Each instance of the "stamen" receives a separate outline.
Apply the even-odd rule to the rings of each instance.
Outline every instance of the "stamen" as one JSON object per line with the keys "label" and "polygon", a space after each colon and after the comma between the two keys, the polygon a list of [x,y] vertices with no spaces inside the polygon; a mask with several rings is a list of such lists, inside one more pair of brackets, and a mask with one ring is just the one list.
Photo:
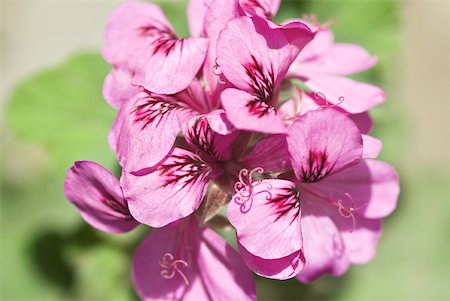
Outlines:
{"label": "stamen", "polygon": [[356,221],[355,212],[367,206],[367,204],[363,204],[360,206],[355,208],[355,202],[353,198],[350,194],[346,192],[345,195],[351,202],[351,206],[347,207],[343,204],[343,200],[341,199],[340,199],[336,201],[331,199],[331,200],[320,194],[314,191],[304,188],[303,187],[303,191],[305,191],[315,196],[331,205],[335,207],[337,207],[339,215],[347,219],[351,219],[352,221],[352,229],[350,230],[351,234],[355,230],[356,226]]}
{"label": "stamen", "polygon": [[317,110],[318,111],[328,108],[333,108],[338,106],[344,102],[345,98],[342,96],[341,96],[338,98],[339,102],[334,104],[329,102],[324,94],[320,92],[314,92],[314,97],[317,101],[318,100],[325,102],[325,104],[320,106],[319,107]]}
{"label": "stamen", "polygon": [[161,273],[160,273],[162,277],[166,279],[170,279],[174,278],[175,274],[177,273],[181,276],[183,280],[186,285],[189,285],[189,282],[187,278],[184,274],[180,269],[178,265],[182,265],[186,267],[188,267],[188,263],[185,261],[180,259],[174,260],[174,256],[170,253],[165,253],[163,257],[160,259],[159,263],[162,268]]}
{"label": "stamen", "polygon": [[273,187],[269,184],[267,184],[267,188],[256,193],[253,191],[255,187],[259,186],[262,182],[262,180],[253,180],[253,176],[256,172],[262,174],[265,170],[261,167],[256,167],[249,172],[246,168],[242,169],[239,173],[239,181],[235,183],[234,188],[237,194],[234,198],[234,200],[240,207],[241,212],[245,213],[249,211],[253,203],[253,197],[259,194],[267,193],[266,200],[271,200],[272,196],[270,191]]}
{"label": "stamen", "polygon": [[213,71],[214,75],[218,76],[218,82],[221,84],[226,84],[226,81],[220,68],[220,66],[217,62],[217,57],[215,60],[215,65],[213,67]]}

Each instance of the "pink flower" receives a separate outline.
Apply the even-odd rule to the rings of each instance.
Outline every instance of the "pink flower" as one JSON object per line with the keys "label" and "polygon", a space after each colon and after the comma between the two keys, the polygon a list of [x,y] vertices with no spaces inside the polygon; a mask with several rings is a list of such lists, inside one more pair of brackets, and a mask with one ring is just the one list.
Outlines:
{"label": "pink flower", "polygon": [[225,163],[231,159],[231,147],[236,137],[237,133],[225,136],[217,133],[212,130],[205,116],[192,118],[183,128],[183,133],[186,139],[185,146],[173,148],[165,159],[145,174],[124,173],[122,177],[122,185],[133,216],[142,223],[155,227],[161,227],[189,215],[199,207],[205,195],[209,183],[225,174]]}
{"label": "pink flower", "polygon": [[[397,174],[388,164],[375,160],[382,148],[381,141],[369,135],[373,123],[367,111],[384,100],[383,91],[376,87],[343,77],[372,67],[377,59],[357,45],[335,43],[331,31],[314,21],[311,28],[301,21],[291,21],[279,26],[271,21],[280,4],[280,0],[191,0],[188,9],[191,38],[178,38],[160,9],[155,5],[143,2],[126,1],[109,17],[102,54],[113,67],[102,87],[107,102],[119,112],[109,134],[109,143],[123,169],[120,181],[98,164],[86,161],[76,162],[66,175],[65,190],[66,197],[78,207],[83,218],[99,230],[115,233],[128,232],[140,223],[155,227],[137,250],[133,260],[133,281],[138,295],[145,300],[167,299],[178,300],[254,300],[256,293],[250,269],[262,276],[277,279],[297,278],[306,283],[326,273],[341,275],[352,264],[366,263],[373,258],[381,229],[381,220],[394,210],[399,192]],[[239,254],[206,225],[223,230],[235,226]],[[228,204],[228,220],[219,213]],[[294,78],[304,81],[306,87],[301,89]]]}
{"label": "pink flower", "polygon": [[81,215],[87,223],[102,231],[113,233],[122,233],[127,232],[135,228],[139,224],[130,214],[127,203],[124,198],[119,182],[110,172],[97,163],[89,161],[77,161],[69,170],[67,174],[64,186],[64,192],[66,196],[80,211]]}
{"label": "pink flower", "polygon": [[221,95],[222,104],[231,123],[238,129],[268,133],[283,133],[287,130],[282,119],[277,112],[279,87],[289,67],[300,51],[314,36],[305,24],[298,22],[291,23],[281,27],[259,17],[253,17],[242,17],[229,21],[227,27],[221,33],[217,45],[217,61],[223,74],[236,88],[226,89]]}
{"label": "pink flower", "polygon": [[256,292],[252,274],[245,265],[239,255],[226,241],[213,231],[199,224],[196,217],[192,216],[180,221],[155,230],[144,240],[137,250],[133,258],[132,277],[138,295],[144,300],[256,300]]}
{"label": "pink flower", "polygon": [[[380,219],[388,215],[394,210],[399,191],[398,181],[395,171],[388,165],[382,162],[369,160],[361,161],[363,151],[361,134],[356,126],[343,114],[330,109],[320,111],[310,112],[296,121],[288,130],[287,145],[294,174],[285,173],[274,179],[269,180],[247,181],[234,197],[234,201],[230,202],[228,211],[230,221],[237,230],[237,236],[244,260],[255,272],[264,276],[279,279],[291,278],[298,274],[299,279],[306,282],[311,281],[325,273],[340,275],[346,271],[350,263],[365,263],[373,258],[380,230]],[[299,268],[302,255],[305,259],[303,269]]]}
{"label": "pink flower", "polygon": [[[363,48],[357,45],[344,43],[335,43],[332,31],[328,28],[319,24],[312,26],[318,32],[314,38],[304,49],[299,55],[291,66],[288,73],[289,77],[296,77],[300,79],[314,92],[320,92],[320,94],[325,95],[327,101],[338,106],[348,112],[354,114],[364,112],[383,102],[385,98],[383,90],[373,85],[356,81],[345,77],[368,69],[374,66],[377,62],[377,58],[371,55]],[[312,94],[312,99],[320,105],[323,105],[323,97],[316,97]]]}
{"label": "pink flower", "polygon": [[187,121],[194,116],[199,114],[208,112],[206,105],[204,94],[200,87],[198,82],[194,81],[189,88],[173,95],[165,95],[155,94],[148,91],[139,92],[122,104],[118,114],[110,132],[109,139],[110,146],[116,154],[119,162],[123,169],[130,172],[134,172],[151,167],[158,163],[168,154],[174,143],[183,123]]}
{"label": "pink flower", "polygon": [[207,38],[178,38],[173,29],[158,6],[149,3],[130,1],[126,1],[113,12],[109,17],[105,35],[105,43],[102,53],[105,59],[113,65],[125,68],[133,75],[133,83],[144,87],[153,93],[166,94],[172,94],[187,88],[196,75],[204,60],[207,48]]}

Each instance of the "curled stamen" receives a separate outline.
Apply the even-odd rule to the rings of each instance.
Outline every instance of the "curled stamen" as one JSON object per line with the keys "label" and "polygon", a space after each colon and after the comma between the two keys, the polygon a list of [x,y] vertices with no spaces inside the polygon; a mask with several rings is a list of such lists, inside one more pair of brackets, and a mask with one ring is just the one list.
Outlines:
{"label": "curled stamen", "polygon": [[271,195],[270,191],[272,187],[269,183],[266,189],[258,192],[254,193],[253,189],[262,183],[262,180],[253,180],[254,173],[258,173],[262,174],[265,170],[261,167],[256,167],[249,172],[246,168],[242,169],[239,173],[239,181],[235,183],[234,188],[237,194],[234,198],[234,200],[240,207],[241,212],[245,213],[249,211],[252,205],[254,196],[263,193],[267,193],[266,199],[269,200],[271,199]]}
{"label": "curled stamen", "polygon": [[320,100],[326,103],[318,107],[317,110],[318,111],[328,108],[333,108],[338,106],[344,102],[345,98],[342,96],[341,95],[338,99],[338,102],[334,104],[329,102],[325,95],[323,93],[319,92],[314,92],[314,97],[316,100]]}
{"label": "curled stamen", "polygon": [[176,260],[174,260],[174,256],[170,253],[165,253],[163,257],[160,259],[159,263],[162,268],[163,268],[160,273],[163,278],[168,279],[172,279],[175,275],[175,273],[178,273],[182,278],[186,285],[189,285],[187,278],[184,274],[180,269],[179,265],[184,265],[182,266],[188,267],[188,263],[185,261],[180,259]]}
{"label": "curled stamen", "polygon": [[217,57],[215,60],[215,64],[212,69],[213,69],[213,73],[218,77],[218,82],[221,84],[226,84],[226,82],[222,72],[220,68],[220,66],[217,62]]}
{"label": "curled stamen", "polygon": [[354,207],[355,202],[353,198],[349,193],[345,193],[345,195],[351,202],[351,207],[347,208],[342,204],[342,200],[340,198],[337,202],[338,206],[338,211],[341,216],[345,218],[351,218],[352,220],[352,229],[350,232],[354,232],[356,225],[356,219],[354,213],[356,211],[366,206],[368,204],[364,204],[356,208]]}

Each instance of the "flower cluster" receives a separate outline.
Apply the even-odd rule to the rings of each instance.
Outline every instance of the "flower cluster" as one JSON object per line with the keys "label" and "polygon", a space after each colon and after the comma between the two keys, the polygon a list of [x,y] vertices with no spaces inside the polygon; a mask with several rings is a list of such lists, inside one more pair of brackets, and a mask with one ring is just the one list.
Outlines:
{"label": "flower cluster", "polygon": [[[160,9],[151,3],[127,1],[120,6],[109,16],[102,55],[114,67],[104,82],[104,95],[109,104],[119,111],[109,135],[109,143],[123,169],[120,181],[98,163],[78,160],[68,172],[65,184],[65,195],[77,206],[86,222],[100,230],[113,233],[126,233],[142,223],[155,228],[142,243],[134,255],[132,275],[136,290],[141,299],[254,300],[256,296],[252,273],[275,279],[296,278],[302,282],[310,282],[324,274],[340,275],[346,272],[350,264],[364,264],[374,257],[381,228],[381,220],[394,210],[399,192],[398,178],[393,168],[375,159],[381,149],[381,141],[368,135],[372,125],[368,110],[384,101],[383,90],[372,85],[355,81],[345,77],[372,67],[378,60],[358,45],[335,43],[329,27],[310,17],[278,25],[272,21],[280,3],[276,0],[191,0],[188,8],[191,37],[179,38]],[[235,228],[239,251],[234,249],[211,228]]]}

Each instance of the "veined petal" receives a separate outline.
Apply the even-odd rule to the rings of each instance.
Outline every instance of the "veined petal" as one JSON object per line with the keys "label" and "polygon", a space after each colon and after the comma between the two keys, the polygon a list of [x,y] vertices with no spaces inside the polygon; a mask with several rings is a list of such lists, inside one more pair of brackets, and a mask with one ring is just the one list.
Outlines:
{"label": "veined petal", "polygon": [[263,277],[281,280],[283,280],[295,277],[301,270],[304,266],[305,262],[305,259],[301,250],[282,258],[276,259],[264,259],[260,257],[256,256],[249,252],[238,242],[241,257],[245,262],[249,268],[257,274]]}
{"label": "veined petal", "polygon": [[100,165],[94,162],[88,161],[77,161],[69,170],[66,177],[64,187],[64,192],[67,198],[80,210],[80,214],[87,223],[96,228],[102,231],[114,233],[122,233],[127,232],[136,227],[139,223],[133,219],[129,211],[127,203],[124,198],[119,182],[110,172]]}
{"label": "veined petal", "polygon": [[281,134],[276,135],[270,135],[263,138],[255,144],[245,156],[242,161],[243,165],[248,169],[251,169],[260,167],[264,169],[264,171],[278,172],[290,168],[290,161],[289,154],[287,149],[287,145],[286,136]]}
{"label": "veined petal", "polygon": [[255,286],[251,274],[235,250],[230,246],[218,235],[209,229],[200,227],[195,217],[191,216],[181,221],[152,231],[139,247],[134,256],[132,273],[134,285],[139,296],[144,300],[229,300],[233,299],[242,300],[256,300]]}
{"label": "veined petal", "polygon": [[326,109],[319,111],[312,111],[302,116],[291,125],[288,132],[287,141],[293,169],[299,181],[307,183],[316,182],[347,167],[357,163],[361,159],[363,150],[361,134],[355,124],[344,114],[332,109]]}
{"label": "veined petal", "polygon": [[340,108],[341,108],[352,114],[356,114],[364,112],[384,102],[385,100],[384,91],[378,87],[373,85],[338,76],[330,75],[315,74],[309,76],[305,83],[313,91],[322,93],[331,104],[338,104]]}
{"label": "veined petal", "polygon": [[175,96],[167,96],[152,94],[145,92],[141,92],[122,106],[110,132],[109,139],[109,143],[111,147],[116,153],[119,162],[125,171],[129,172],[133,172],[153,166],[162,160],[169,152],[172,147],[176,137],[180,130],[181,124],[193,116],[197,114]]}
{"label": "veined petal", "polygon": [[302,249],[302,240],[300,224],[300,217],[301,205],[299,196],[294,183],[284,180],[256,180],[251,183],[242,183],[241,189],[236,193],[228,206],[228,216],[231,223],[236,229],[239,243],[243,245],[248,252],[264,259],[279,259],[290,255]]}
{"label": "veined petal", "polygon": [[[256,17],[240,17],[228,22],[227,26],[220,34],[217,46],[217,52],[218,64],[225,77],[238,88],[250,92],[264,94],[265,100],[269,102],[274,95],[275,89],[286,73],[290,65],[300,51],[314,36],[307,26],[303,24],[291,24],[284,27],[272,25],[269,21]],[[296,33],[296,40],[290,40]]]}
{"label": "veined petal", "polygon": [[324,205],[311,198],[306,194],[302,194],[304,202],[301,219],[302,229],[302,233],[304,242],[303,247],[306,263],[304,267],[297,277],[300,281],[308,283],[313,281],[324,274],[329,273],[336,276],[341,275],[346,272],[350,263],[345,248],[345,244],[338,228],[328,214]]}
{"label": "veined petal", "polygon": [[204,228],[201,234],[202,244],[200,245],[198,261],[202,278],[212,300],[256,300],[256,289],[252,274],[239,255],[224,239],[209,228]]}
{"label": "veined petal", "polygon": [[226,112],[228,120],[238,129],[250,131],[254,131],[264,133],[285,133],[287,130],[283,122],[276,109],[272,106],[255,98],[251,93],[233,88],[229,88],[222,92],[221,97],[222,104]]}
{"label": "veined petal", "polygon": [[116,109],[120,109],[120,107],[135,95],[143,89],[132,84],[132,74],[127,70],[123,68],[118,67],[114,67],[110,72],[105,79],[103,86],[103,96],[112,107]]}
{"label": "veined petal", "polygon": [[124,66],[136,73],[133,82],[144,87],[151,92],[162,94],[173,94],[186,88],[194,78],[205,58],[207,46],[207,40],[203,38],[178,38],[173,29],[158,6],[149,3],[141,2],[127,1],[116,9],[109,18],[105,36],[105,44],[102,53],[106,60],[114,65]]}
{"label": "veined petal", "polygon": [[355,214],[371,219],[377,219],[385,217],[391,213],[395,209],[400,189],[397,175],[394,169],[386,163],[375,160],[364,160],[358,164],[328,177],[321,182],[309,184],[324,198],[331,200],[341,200],[344,207],[349,208],[353,207]]}
{"label": "veined petal", "polygon": [[182,130],[187,143],[191,145],[196,151],[200,151],[202,154],[207,156],[209,160],[216,161],[225,161],[231,159],[231,146],[238,133],[236,132],[229,135],[222,135],[214,132],[209,123],[206,115],[193,117],[189,122],[187,122],[182,126]]}
{"label": "veined petal", "polygon": [[[156,229],[145,238],[136,251],[133,258],[132,271],[132,278],[137,293],[142,300],[179,300],[208,299],[209,295],[199,275],[200,271],[197,262],[199,254],[200,240],[198,226],[188,221],[179,223],[173,224],[162,228]],[[187,227],[193,227],[192,231],[187,231]]]}
{"label": "veined petal", "polygon": [[371,55],[362,47],[354,44],[336,43],[325,53],[313,60],[300,62],[303,74],[309,74],[318,73],[340,75],[351,75],[368,69],[374,66],[378,61],[377,57]]}
{"label": "veined petal", "polygon": [[207,185],[209,180],[217,176],[217,171],[200,157],[193,153],[179,148],[174,148],[167,158],[155,168],[155,170],[146,175],[135,175],[127,173],[123,174],[121,179],[125,197],[127,198],[130,211],[134,218],[142,223],[155,227],[161,227],[179,219],[188,216],[198,208],[206,192]]}

